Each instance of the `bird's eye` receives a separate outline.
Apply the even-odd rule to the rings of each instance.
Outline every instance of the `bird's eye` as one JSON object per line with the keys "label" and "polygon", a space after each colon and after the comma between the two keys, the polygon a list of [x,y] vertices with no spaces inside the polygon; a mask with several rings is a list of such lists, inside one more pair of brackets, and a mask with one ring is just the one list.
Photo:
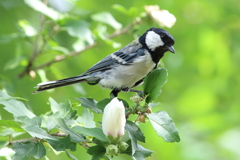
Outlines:
{"label": "bird's eye", "polygon": [[161,38],[163,41],[167,40],[167,36],[161,36]]}

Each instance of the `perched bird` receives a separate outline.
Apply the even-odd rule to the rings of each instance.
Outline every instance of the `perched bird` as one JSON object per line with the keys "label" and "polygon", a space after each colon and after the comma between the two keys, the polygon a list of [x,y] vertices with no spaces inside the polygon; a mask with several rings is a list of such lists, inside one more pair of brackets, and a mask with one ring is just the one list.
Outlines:
{"label": "perched bird", "polygon": [[162,29],[156,28],[151,28],[144,33],[144,34],[134,41],[126,46],[115,52],[109,55],[94,65],[89,69],[85,72],[77,76],[59,80],[39,83],[36,88],[39,88],[33,93],[37,93],[46,90],[64,86],[73,84],[77,83],[86,82],[91,85],[99,84],[103,87],[112,89],[112,94],[116,97],[121,90],[126,92],[131,91],[140,93],[140,91],[135,90],[131,89],[141,84],[146,76],[154,69],[158,66],[159,61],[164,55],[165,51],[175,52],[173,47],[174,43],[173,37],[166,31]]}

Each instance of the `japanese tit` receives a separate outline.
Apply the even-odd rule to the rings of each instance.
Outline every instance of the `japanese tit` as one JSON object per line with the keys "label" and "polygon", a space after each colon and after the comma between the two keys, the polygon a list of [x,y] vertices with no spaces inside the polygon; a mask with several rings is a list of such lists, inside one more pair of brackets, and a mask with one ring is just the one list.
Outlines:
{"label": "japanese tit", "polygon": [[139,92],[136,90],[131,89],[141,84],[146,76],[154,69],[158,66],[159,61],[164,55],[165,51],[175,52],[173,47],[174,43],[174,38],[166,31],[162,29],[156,28],[151,28],[144,33],[144,34],[134,41],[126,46],[115,52],[109,55],[94,65],[89,69],[85,72],[77,76],[59,80],[40,83],[36,86],[37,90],[33,93],[37,93],[46,90],[64,86],[73,84],[77,83],[86,82],[91,85],[99,84],[103,87],[111,89],[114,96],[117,97],[117,94],[121,91],[128,91]]}

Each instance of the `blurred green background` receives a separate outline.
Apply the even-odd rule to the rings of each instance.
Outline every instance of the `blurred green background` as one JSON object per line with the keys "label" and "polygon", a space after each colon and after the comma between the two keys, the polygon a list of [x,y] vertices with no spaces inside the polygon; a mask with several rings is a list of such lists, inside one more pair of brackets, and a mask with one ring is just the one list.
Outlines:
{"label": "blurred green background", "polygon": [[[149,123],[139,125],[146,137],[146,143],[141,145],[155,152],[146,160],[167,160],[171,159],[194,160],[240,160],[240,154],[240,73],[240,0],[213,0],[209,1],[191,0],[165,0],[161,1],[153,0],[144,1],[134,0],[110,1],[106,0],[96,1],[91,0],[85,1],[76,1],[69,6],[68,14],[88,22],[90,30],[95,31],[99,24],[90,18],[92,14],[109,11],[118,22],[125,26],[131,23],[134,17],[144,11],[144,5],[159,5],[161,9],[165,9],[176,16],[177,22],[171,29],[165,28],[175,39],[175,46],[176,54],[167,53],[160,64],[168,69],[169,76],[162,93],[156,102],[162,102],[154,110],[164,110],[168,112],[179,130],[181,143],[166,143],[156,134]],[[118,49],[113,47],[112,43],[104,43],[82,53],[76,57],[70,57],[63,61],[36,71],[36,77],[26,75],[21,78],[17,77],[24,69],[30,56],[34,49],[34,42],[35,36],[30,37],[22,36],[23,31],[18,24],[19,20],[27,20],[34,28],[39,29],[40,19],[40,13],[34,10],[20,0],[0,0],[0,88],[6,90],[12,96],[25,98],[30,101],[24,102],[37,116],[49,111],[48,98],[52,97],[58,102],[74,101],[73,97],[92,97],[98,101],[109,96],[109,90],[100,87],[83,84],[60,88],[50,92],[44,92],[37,94],[32,94],[36,85],[45,79],[52,80],[78,75],[83,72],[104,57]],[[159,27],[154,23],[144,23],[131,30],[132,32],[113,39],[115,44],[120,43],[122,47],[131,42],[136,36],[141,34],[150,27]],[[76,42],[77,38],[68,34],[63,28],[54,35],[54,43],[70,51],[74,50],[72,44]],[[52,59],[57,55],[65,54],[58,51],[50,51],[49,43],[34,63],[37,66]],[[123,14],[112,8],[113,4],[119,4],[127,8],[135,7],[132,17]],[[79,159],[91,159],[84,149],[79,147],[76,153],[72,153]],[[46,17],[44,37],[49,34],[54,24],[50,19]],[[1,119],[12,120],[13,116],[0,107]],[[119,97],[128,100],[134,93],[120,93]],[[49,149],[47,153],[48,159],[56,159],[55,153]],[[123,154],[113,159],[120,160],[129,158]],[[60,160],[66,159],[66,155],[62,153],[56,158]],[[107,26],[107,33],[115,32],[112,27]],[[101,120],[99,116],[95,120]]]}

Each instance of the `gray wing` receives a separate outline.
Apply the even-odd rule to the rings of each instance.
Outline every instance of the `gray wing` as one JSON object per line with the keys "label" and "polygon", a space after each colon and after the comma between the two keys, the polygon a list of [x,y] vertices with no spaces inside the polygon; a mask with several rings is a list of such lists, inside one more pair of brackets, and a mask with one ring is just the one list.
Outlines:
{"label": "gray wing", "polygon": [[100,71],[104,71],[112,68],[112,65],[119,64],[124,65],[128,65],[132,63],[136,57],[141,56],[143,56],[145,53],[143,48],[142,50],[142,45],[137,42],[139,41],[136,40],[131,43],[123,48],[113,53],[100,61],[85,72],[81,75],[87,75],[96,72]]}

